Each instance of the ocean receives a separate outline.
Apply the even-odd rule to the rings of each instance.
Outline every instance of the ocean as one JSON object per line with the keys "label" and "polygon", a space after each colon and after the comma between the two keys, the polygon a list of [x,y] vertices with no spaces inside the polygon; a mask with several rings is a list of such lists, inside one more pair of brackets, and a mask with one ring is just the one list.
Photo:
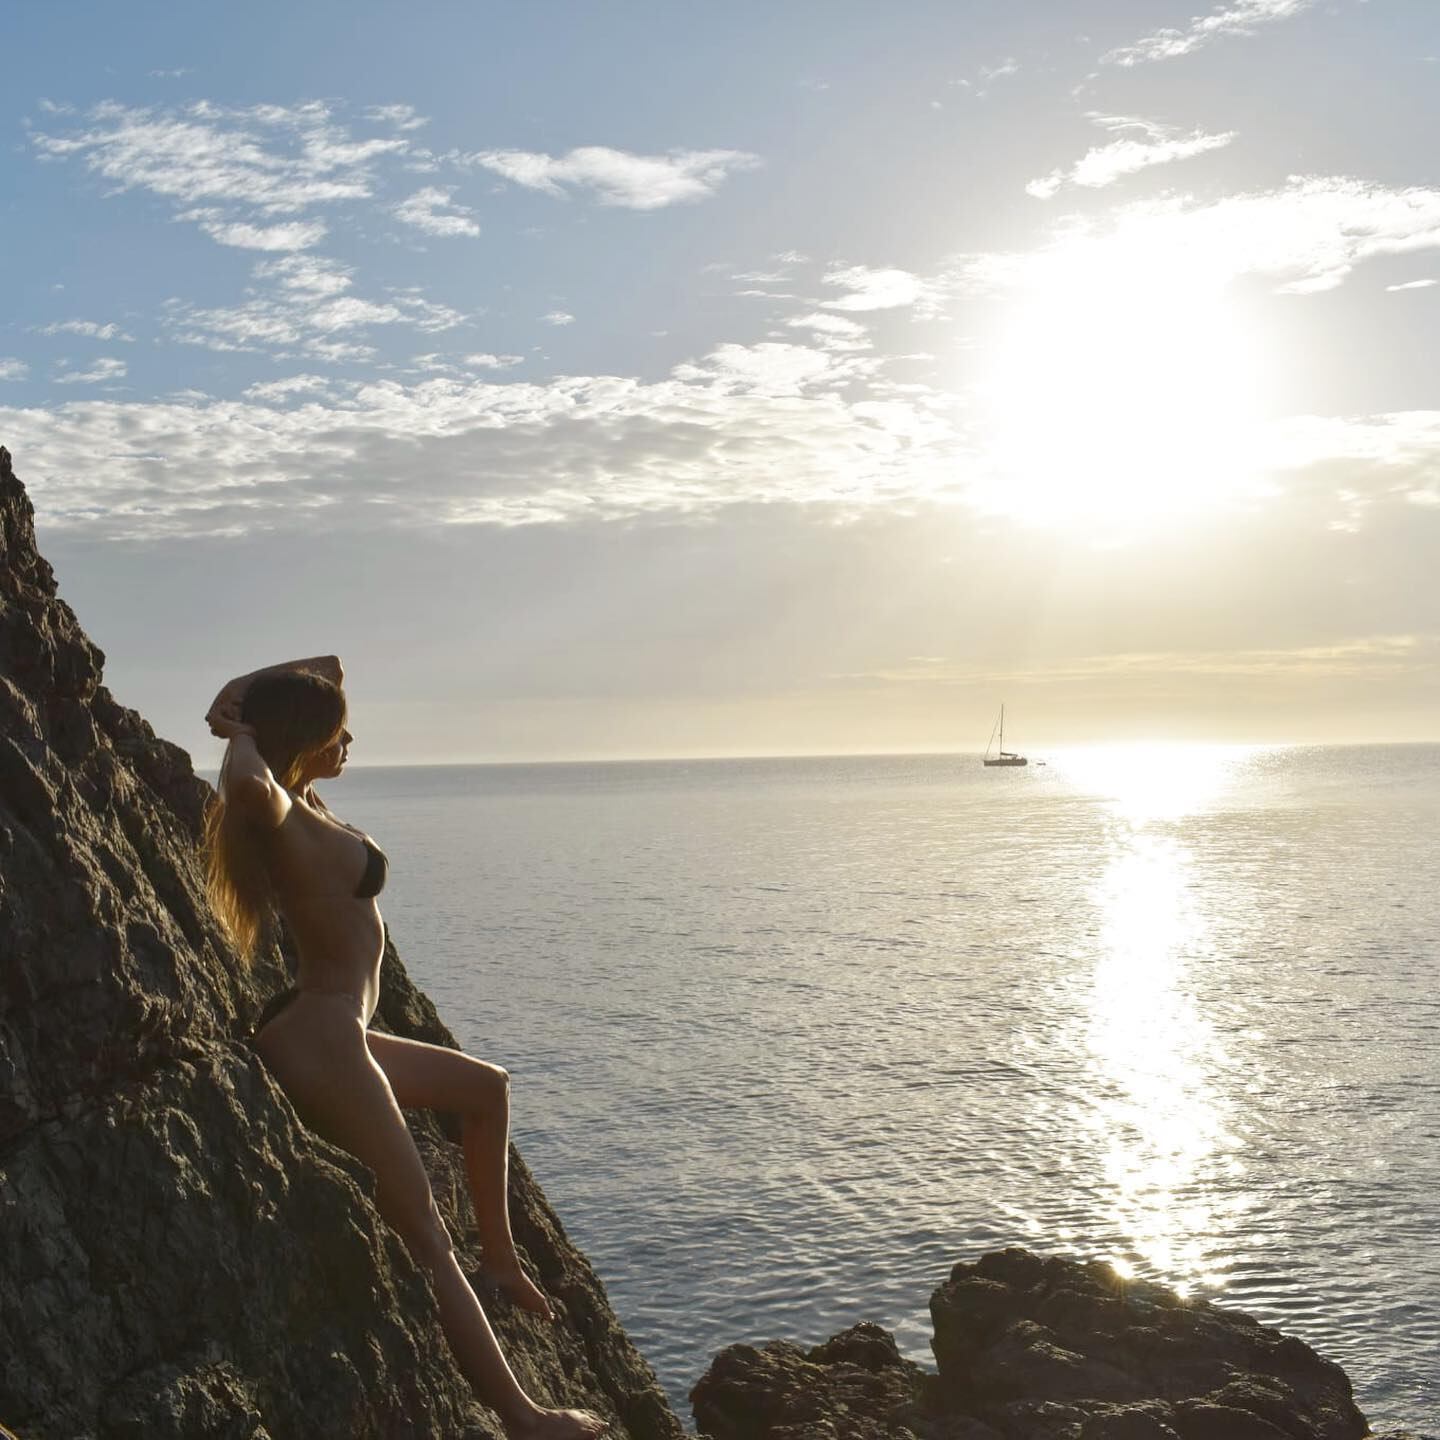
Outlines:
{"label": "ocean", "polygon": [[928,1297],[954,1263],[1009,1244],[1111,1261],[1293,1332],[1345,1367],[1371,1422],[1440,1431],[1440,1091],[1437,1087],[1440,745],[1358,748],[1113,747],[1055,752],[1025,770],[984,770],[975,755],[355,769],[324,787],[327,804],[380,840],[392,862],[382,906],[403,960],[467,1049],[512,1071],[514,1138],[678,1408],[718,1348],[784,1337],[811,1344],[862,1318],[893,1330],[904,1353],[928,1364]]}

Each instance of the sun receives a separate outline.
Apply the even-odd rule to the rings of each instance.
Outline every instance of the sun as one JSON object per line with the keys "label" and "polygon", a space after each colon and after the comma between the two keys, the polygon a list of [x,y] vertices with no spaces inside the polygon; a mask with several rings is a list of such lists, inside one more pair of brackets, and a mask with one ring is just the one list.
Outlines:
{"label": "sun", "polygon": [[1264,365],[1256,331],[1220,283],[1207,282],[1200,266],[1121,242],[1086,239],[1062,245],[1035,258],[1021,295],[1008,307],[980,352],[978,421],[984,457],[979,502],[1028,524],[1060,529],[1094,539],[1117,538],[1168,527],[1246,492],[1255,481],[1255,437],[1264,405]]}

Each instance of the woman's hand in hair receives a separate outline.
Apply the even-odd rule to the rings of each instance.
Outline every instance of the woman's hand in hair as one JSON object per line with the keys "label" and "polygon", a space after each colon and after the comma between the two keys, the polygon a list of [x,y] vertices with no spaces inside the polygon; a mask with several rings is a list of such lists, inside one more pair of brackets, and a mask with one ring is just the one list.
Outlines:
{"label": "woman's hand in hair", "polygon": [[223,691],[207,714],[206,719],[212,734],[219,738],[231,740],[240,735],[256,736],[255,727],[243,722],[240,717],[240,701],[236,699],[226,699]]}
{"label": "woman's hand in hair", "polygon": [[316,674],[338,686],[343,686],[344,671],[338,656],[330,655],[291,661],[263,668],[231,680],[220,690],[207,713],[207,723],[216,713],[232,711],[238,721],[240,706],[251,683],[260,677],[287,673],[306,672]]}

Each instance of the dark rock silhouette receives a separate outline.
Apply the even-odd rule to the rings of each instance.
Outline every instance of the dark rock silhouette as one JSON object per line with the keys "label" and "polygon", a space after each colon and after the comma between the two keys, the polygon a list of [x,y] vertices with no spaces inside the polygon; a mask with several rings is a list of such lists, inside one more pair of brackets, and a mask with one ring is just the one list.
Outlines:
{"label": "dark rock silhouette", "polygon": [[[0,1288],[0,1422],[27,1440],[231,1437],[260,1440],[499,1436],[494,1416],[475,1403],[448,1353],[427,1281],[373,1207],[371,1173],[306,1130],[242,1037],[287,972],[278,951],[249,971],[237,963],[205,903],[195,848],[208,785],[194,775],[188,756],[115,701],[101,682],[103,655],[85,636],[35,545],[32,507],[0,447]],[[518,1246],[563,1315],[553,1326],[485,1296],[508,1357],[532,1397],[599,1410],[620,1438],[668,1440],[683,1433],[648,1367],[624,1334],[591,1267],[573,1245],[520,1158],[512,1153],[512,1209]],[[410,1116],[444,1215],[470,1269],[478,1259],[460,1159],[439,1116]],[[380,1023],[394,1033],[453,1046],[454,1041],[387,941]]]}
{"label": "dark rock silhouette", "polygon": [[692,1394],[698,1425],[712,1440],[1360,1440],[1370,1433],[1342,1370],[1304,1345],[1233,1310],[1185,1301],[1158,1285],[1120,1280],[1110,1268],[1008,1249],[956,1267],[931,1299],[936,1376],[900,1356],[891,1335],[874,1325],[857,1325],[810,1351],[788,1342],[730,1347],[718,1356]]}

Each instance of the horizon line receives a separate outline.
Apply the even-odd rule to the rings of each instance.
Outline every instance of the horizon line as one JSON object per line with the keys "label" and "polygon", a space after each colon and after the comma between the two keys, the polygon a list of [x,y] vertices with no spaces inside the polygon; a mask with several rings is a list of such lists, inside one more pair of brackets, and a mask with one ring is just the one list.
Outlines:
{"label": "horizon line", "polygon": [[[825,751],[656,755],[629,755],[416,761],[355,762],[347,764],[346,770],[477,768],[643,764],[720,763],[745,761],[848,760],[920,758],[981,758],[985,752],[980,749],[950,750]],[[1029,755],[1032,764],[1045,759],[1045,754],[1095,748],[1184,748],[1274,750],[1308,748],[1373,750],[1440,745],[1437,739],[1389,740],[1380,742],[1291,740],[1277,741],[1131,739],[1110,741],[1071,741],[1037,748]],[[218,773],[218,766],[196,766],[191,758],[196,773]]]}

